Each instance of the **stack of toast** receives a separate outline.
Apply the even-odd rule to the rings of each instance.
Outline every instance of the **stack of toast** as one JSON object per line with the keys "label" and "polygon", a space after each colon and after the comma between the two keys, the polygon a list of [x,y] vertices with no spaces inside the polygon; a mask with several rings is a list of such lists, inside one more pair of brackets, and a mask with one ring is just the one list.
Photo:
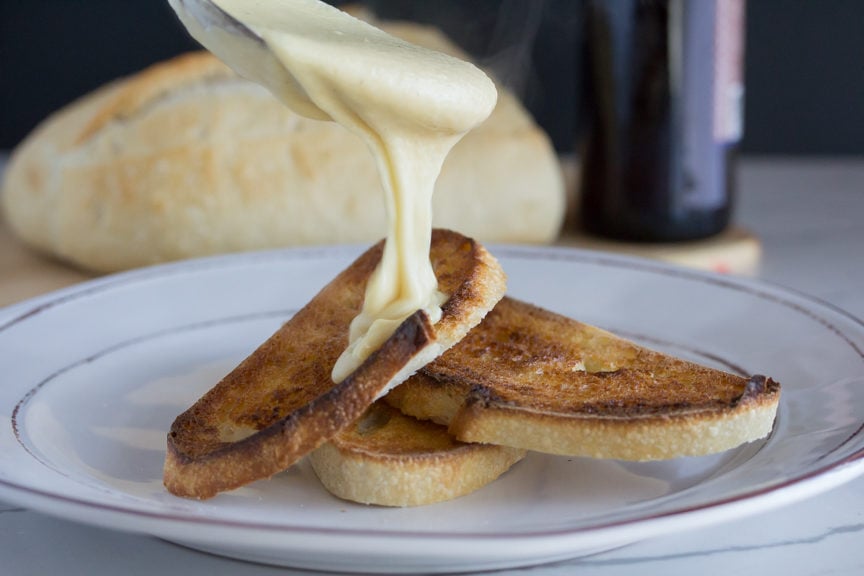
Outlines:
{"label": "stack of toast", "polygon": [[348,342],[349,323],[361,308],[366,282],[380,259],[383,243],[376,244],[330,283],[298,313],[194,405],[176,419],[169,433],[163,481],[172,494],[203,499],[278,473],[307,456],[323,485],[337,497],[369,504],[408,507],[461,497],[498,478],[530,450],[554,454],[641,461],[717,453],[766,436],[772,428],[780,398],[780,385],[765,376],[742,377],[649,350],[600,329],[505,296],[505,275],[499,264],[479,243],[451,231],[435,230],[430,255],[442,291],[449,296],[435,325],[419,310],[351,375],[337,384],[330,378],[333,364]]}

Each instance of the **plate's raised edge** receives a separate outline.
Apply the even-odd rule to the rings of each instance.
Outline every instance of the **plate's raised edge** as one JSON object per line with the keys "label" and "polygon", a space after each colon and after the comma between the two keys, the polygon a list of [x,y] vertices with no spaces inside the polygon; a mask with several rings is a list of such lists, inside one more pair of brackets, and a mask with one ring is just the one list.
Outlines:
{"label": "plate's raised edge", "polygon": [[[636,270],[707,283],[735,290],[742,290],[760,298],[784,305],[816,321],[845,340],[864,362],[864,349],[832,324],[801,305],[782,298],[791,296],[829,310],[864,329],[864,320],[829,302],[785,286],[764,281],[694,269],[675,264],[628,255],[614,254],[569,247],[493,244],[488,247],[494,256],[499,257],[583,263]],[[0,309],[0,332],[30,317],[61,304],[127,284],[166,277],[219,269],[228,266],[243,266],[265,262],[291,260],[308,260],[325,257],[329,259],[344,258],[358,255],[369,245],[338,245],[279,249],[213,256],[157,265],[113,274],[84,282]]]}
{"label": "plate's raised edge", "polygon": [[561,247],[541,247],[504,245],[493,251],[497,257],[517,257],[525,259],[542,259],[584,263],[636,270],[689,280],[697,280],[704,283],[734,290],[742,291],[765,300],[780,304],[814,320],[846,341],[864,363],[864,348],[850,339],[834,325],[805,307],[788,299],[792,297],[829,310],[864,329],[864,320],[827,301],[792,288],[760,279],[754,279],[689,268],[684,266],[635,256],[604,253],[598,251]]}
{"label": "plate's raised edge", "polygon": [[15,439],[22,448],[36,461],[61,476],[69,477],[64,471],[47,461],[29,446],[25,440],[20,421],[20,415],[30,401],[44,386],[64,374],[81,366],[89,364],[109,354],[152,339],[205,328],[235,323],[277,318],[286,319],[297,313],[297,307],[283,310],[270,310],[235,316],[215,318],[145,334],[114,344],[97,352],[95,352],[68,365],[58,368],[39,382],[19,400],[12,411],[10,421]]}
{"label": "plate's raised edge", "polygon": [[[22,492],[43,501],[66,504],[76,509],[93,510],[130,517],[188,525],[228,529],[238,529],[277,533],[376,539],[382,537],[388,538],[449,540],[458,539],[501,541],[575,536],[628,527],[637,527],[643,524],[720,510],[732,505],[749,504],[738,516],[742,517],[803,499],[831,489],[864,474],[864,448],[841,461],[779,483],[705,503],[635,517],[568,528],[510,532],[488,532],[476,531],[463,533],[403,530],[363,529],[284,525],[217,518],[179,513],[149,511],[76,498],[52,492],[19,485],[0,479],[0,487],[6,486],[11,493]],[[752,505],[788,488],[798,488],[796,495],[781,502],[771,502],[758,506]],[[46,513],[59,515],[57,508],[32,506]],[[90,523],[113,527],[115,523],[99,521],[90,514]],[[836,480],[825,483],[827,473],[833,473]],[[74,515],[65,515],[72,520],[81,518]],[[147,532],[150,527],[142,526],[140,532]]]}
{"label": "plate's raised edge", "polygon": [[[571,528],[522,532],[489,532],[453,533],[324,528],[249,522],[141,510],[75,498],[0,479],[0,486],[4,486],[12,493],[25,493],[37,498],[87,509],[95,509],[116,514],[194,525],[335,536],[442,539],[462,538],[492,540],[560,537],[618,528],[714,510],[771,495],[798,486],[801,498],[832,488],[842,482],[822,482],[820,488],[816,481],[832,472],[845,481],[864,473],[864,446],[854,452],[824,466],[774,484],[705,503],[632,518]],[[811,296],[765,282],[725,276],[631,256],[614,255],[572,248],[552,247],[497,246],[490,249],[496,257],[555,260],[584,263],[638,270],[704,282],[735,290],[744,290],[752,295],[783,305],[816,321],[839,336],[864,360],[864,351],[837,327],[800,304],[781,298],[787,295],[806,301],[840,315],[864,329],[864,322],[846,311]],[[90,281],[11,307],[24,310],[0,324],[0,333],[26,319],[58,305],[133,282],[230,266],[284,260],[345,257],[360,251],[357,247],[340,246],[305,249],[290,249],[221,256],[160,265]],[[864,432],[863,424],[840,445],[846,445]]]}
{"label": "plate's raised edge", "polygon": [[356,257],[367,246],[353,245],[323,247],[295,248],[222,255],[186,260],[164,264],[160,264],[112,274],[86,281],[36,297],[0,308],[0,333],[12,326],[52,308],[78,299],[95,295],[122,286],[139,282],[205,271],[217,270],[231,266],[245,266],[268,262],[318,259],[323,256],[331,259]]}

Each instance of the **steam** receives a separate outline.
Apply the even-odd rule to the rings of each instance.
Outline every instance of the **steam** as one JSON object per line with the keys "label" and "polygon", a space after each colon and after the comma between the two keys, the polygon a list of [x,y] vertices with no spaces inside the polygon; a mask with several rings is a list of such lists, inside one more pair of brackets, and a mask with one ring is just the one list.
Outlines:
{"label": "steam", "polygon": [[533,61],[533,53],[536,39],[540,30],[547,4],[546,0],[536,0],[528,2],[521,0],[503,0],[497,10],[485,55],[481,56],[478,63],[496,78],[498,82],[520,97],[524,97],[529,87],[537,82]]}

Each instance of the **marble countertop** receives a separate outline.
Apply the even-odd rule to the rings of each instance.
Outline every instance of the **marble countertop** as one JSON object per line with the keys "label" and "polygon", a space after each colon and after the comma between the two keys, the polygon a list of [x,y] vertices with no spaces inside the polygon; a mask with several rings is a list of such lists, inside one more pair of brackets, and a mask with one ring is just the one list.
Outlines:
{"label": "marble countertop", "polygon": [[[864,159],[748,159],[741,164],[737,222],[761,238],[763,251],[759,278],[820,298],[860,318],[864,317],[864,266],[860,266],[864,244]],[[864,476],[837,489],[799,503],[741,520],[642,542],[602,554],[561,563],[500,572],[495,574],[533,574],[548,576],[578,573],[583,576],[664,575],[777,573],[787,576],[864,575]],[[112,574],[181,574],[188,576],[306,574],[301,571],[242,563],[196,552],[150,537],[109,531],[60,520],[0,502],[0,571],[5,575],[54,574],[98,576]],[[4,276],[0,280],[20,298],[83,279],[79,274],[52,265],[51,274],[39,283],[18,286],[11,275],[36,262],[16,251],[0,262]],[[0,243],[13,242],[8,235],[0,236]]]}

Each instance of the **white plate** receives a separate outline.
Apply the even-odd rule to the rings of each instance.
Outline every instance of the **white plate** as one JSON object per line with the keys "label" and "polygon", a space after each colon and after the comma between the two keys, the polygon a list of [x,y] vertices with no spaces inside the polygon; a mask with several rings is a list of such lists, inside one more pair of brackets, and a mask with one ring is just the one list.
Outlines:
{"label": "white plate", "polygon": [[202,503],[172,497],[160,486],[165,434],[172,419],[264,339],[358,254],[354,248],[283,251],[208,259],[153,268],[102,279],[0,311],[0,413],[7,422],[0,431],[0,497],[23,506],[86,523],[149,534],[227,556],[298,567],[343,571],[440,572],[508,567],[585,555],[654,536],[753,514],[828,489],[864,472],[864,324],[840,311],[805,297],[763,284],[678,269],[656,263],[571,250],[498,247],[495,251],[509,275],[512,295],[635,338],[655,347],[735,371],[770,374],[784,385],[776,428],[770,439],[716,456],[640,464],[532,455],[492,485],[456,501],[412,509],[389,509],[363,506],[336,500],[322,489],[307,465],[301,464],[275,477]]}

